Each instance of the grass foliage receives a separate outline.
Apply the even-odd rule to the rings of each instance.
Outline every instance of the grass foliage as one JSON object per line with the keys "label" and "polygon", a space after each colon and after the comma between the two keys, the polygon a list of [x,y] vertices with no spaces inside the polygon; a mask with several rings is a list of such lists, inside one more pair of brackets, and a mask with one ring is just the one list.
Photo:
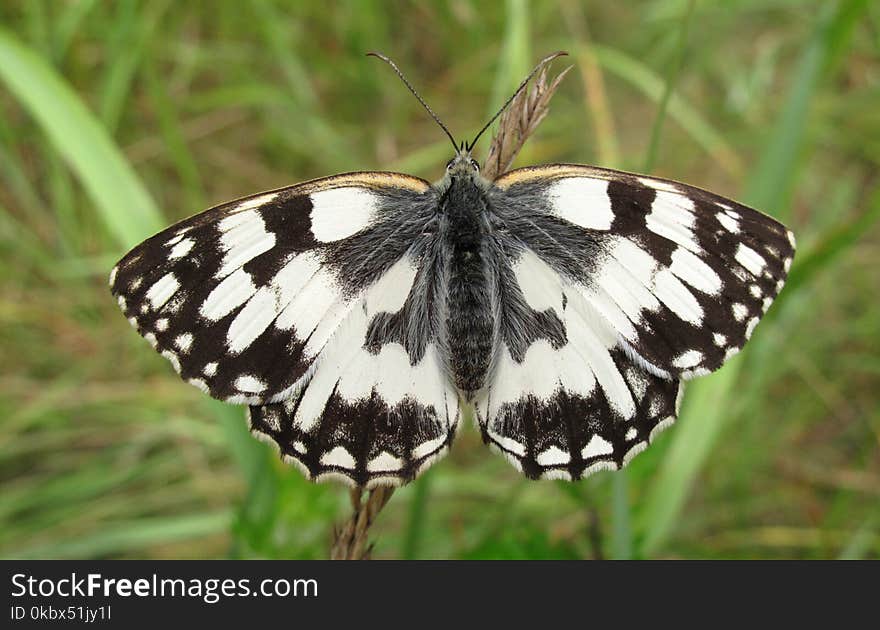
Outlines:
{"label": "grass foliage", "polygon": [[440,2],[299,3],[275,1],[197,3],[16,0],[0,6],[0,538],[2,557],[223,557],[318,558],[327,556],[332,525],[348,511],[348,492],[337,485],[311,485],[247,433],[241,409],[216,403],[184,384],[129,328],[105,288],[108,269],[127,248],[160,228],[214,203],[326,174],[359,169],[401,170],[436,180],[449,154],[448,142],[388,69],[362,55],[373,48],[394,57],[453,131],[464,137],[475,131],[542,54],[564,48],[576,65],[553,100],[550,114],[516,162],[570,161],[652,172],[736,197],[789,223],[800,247],[789,284],[744,353],[718,373],[690,384],[680,421],[622,473],[603,472],[579,484],[526,481],[481,445],[477,431],[465,429],[448,459],[393,497],[375,527],[377,557],[495,558],[704,557],[880,557],[880,283],[880,191],[880,7],[865,0],[732,1],[650,0],[634,3],[445,0]]}

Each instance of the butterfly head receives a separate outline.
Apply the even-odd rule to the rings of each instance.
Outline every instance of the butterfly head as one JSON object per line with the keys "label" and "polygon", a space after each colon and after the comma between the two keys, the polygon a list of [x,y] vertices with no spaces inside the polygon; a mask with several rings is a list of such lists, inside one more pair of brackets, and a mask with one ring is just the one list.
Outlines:
{"label": "butterfly head", "polygon": [[472,177],[479,174],[480,170],[479,163],[471,155],[470,148],[466,143],[462,143],[454,157],[447,162],[446,169],[447,175],[452,178],[467,177]]}

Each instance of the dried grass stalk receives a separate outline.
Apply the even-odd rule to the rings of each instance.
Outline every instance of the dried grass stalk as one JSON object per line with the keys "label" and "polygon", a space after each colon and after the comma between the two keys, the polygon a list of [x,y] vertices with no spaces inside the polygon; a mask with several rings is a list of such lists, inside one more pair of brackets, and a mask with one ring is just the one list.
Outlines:
{"label": "dried grass stalk", "polygon": [[501,117],[498,129],[494,135],[482,173],[485,178],[492,180],[509,169],[518,153],[549,111],[549,102],[563,79],[573,66],[566,67],[548,83],[547,68],[551,59],[540,71],[531,88],[520,93],[513,101]]}
{"label": "dried grass stalk", "polygon": [[363,560],[370,559],[372,545],[368,543],[369,529],[378,514],[387,503],[393,493],[395,488],[391,486],[380,486],[370,491],[366,502],[362,501],[364,490],[360,487],[351,490],[350,495],[353,508],[353,514],[342,526],[336,528],[330,554],[330,560]]}

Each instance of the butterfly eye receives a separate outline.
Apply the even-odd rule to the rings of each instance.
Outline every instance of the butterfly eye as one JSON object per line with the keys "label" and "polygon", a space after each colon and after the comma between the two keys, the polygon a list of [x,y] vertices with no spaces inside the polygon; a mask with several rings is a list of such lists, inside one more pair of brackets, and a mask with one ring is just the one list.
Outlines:
{"label": "butterfly eye", "polygon": [[473,159],[470,159],[469,162],[471,166],[477,173],[481,170],[477,161]]}
{"label": "butterfly eye", "polygon": [[446,168],[447,170],[451,170],[456,160],[452,159],[451,160],[447,162]]}

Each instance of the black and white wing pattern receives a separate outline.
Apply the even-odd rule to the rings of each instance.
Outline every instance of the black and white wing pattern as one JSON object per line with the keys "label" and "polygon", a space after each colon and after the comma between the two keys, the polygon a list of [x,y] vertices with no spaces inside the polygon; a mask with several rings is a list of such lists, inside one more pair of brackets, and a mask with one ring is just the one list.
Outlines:
{"label": "black and white wing pattern", "polygon": [[190,383],[222,401],[250,405],[251,431],[276,443],[285,459],[299,464],[311,479],[340,478],[351,484],[366,485],[402,483],[445,453],[459,423],[457,395],[440,366],[433,318],[429,317],[439,259],[433,226],[436,192],[423,180],[404,175],[378,172],[340,175],[273,191],[217,206],[166,229],[130,251],[111,271],[110,286],[129,322]]}
{"label": "black and white wing pattern", "polygon": [[500,339],[491,380],[474,402],[484,439],[530,477],[579,478],[597,470],[620,467],[646,447],[655,433],[675,421],[682,380],[713,371],[741,349],[783,285],[795,251],[793,234],[771,218],[720,196],[680,183],[579,165],[553,165],[515,170],[496,180],[490,201],[495,223],[493,259],[501,261],[495,286]]}

